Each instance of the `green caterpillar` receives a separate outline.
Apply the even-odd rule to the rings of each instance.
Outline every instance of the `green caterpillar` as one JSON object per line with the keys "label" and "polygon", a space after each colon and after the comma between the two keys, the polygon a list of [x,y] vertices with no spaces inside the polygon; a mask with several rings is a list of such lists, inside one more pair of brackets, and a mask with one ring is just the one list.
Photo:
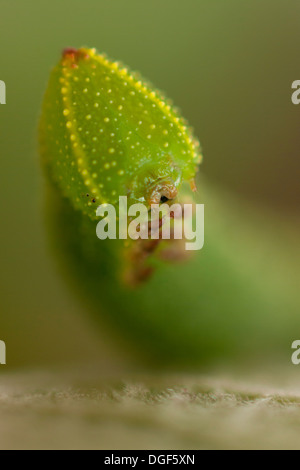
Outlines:
{"label": "green caterpillar", "polygon": [[[194,179],[201,158],[199,142],[193,136],[191,130],[170,103],[136,74],[132,73],[119,63],[108,60],[104,55],[97,54],[95,49],[66,49],[59,63],[52,72],[44,101],[40,126],[40,148],[43,161],[51,180],[76,210],[94,222],[96,218],[96,209],[101,204],[109,203],[117,206],[119,196],[127,196],[129,204],[140,202],[147,206],[182,199],[186,192],[183,182],[189,182],[192,190],[196,190]],[[113,253],[109,256],[120,258],[116,270],[127,284],[135,284],[147,278],[153,269],[147,261],[161,247],[161,243],[143,241],[135,244],[120,243],[106,249]],[[177,258],[181,250],[175,245],[171,258]]]}

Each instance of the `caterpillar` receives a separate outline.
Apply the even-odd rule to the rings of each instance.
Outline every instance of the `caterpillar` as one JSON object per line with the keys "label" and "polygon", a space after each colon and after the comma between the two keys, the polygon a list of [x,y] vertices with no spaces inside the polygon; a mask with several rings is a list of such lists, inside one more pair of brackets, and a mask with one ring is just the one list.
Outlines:
{"label": "caterpillar", "polygon": [[[201,157],[199,141],[193,136],[192,131],[170,102],[136,73],[132,72],[120,63],[109,60],[105,55],[97,53],[95,49],[65,49],[60,61],[51,74],[44,100],[40,125],[40,150],[43,162],[52,181],[70,202],[73,208],[92,220],[96,220],[96,207],[107,203],[117,205],[119,196],[126,195],[130,203],[143,202],[150,208],[151,204],[168,203],[177,199],[184,182],[189,182],[192,189],[195,190],[195,176]],[[144,265],[144,258],[157,249],[157,243],[142,242],[125,250],[124,254],[127,265],[127,280],[134,282],[146,278],[152,269]],[[128,274],[133,263],[136,267]]]}
{"label": "caterpillar", "polygon": [[[199,141],[194,137],[192,130],[171,103],[149,83],[120,63],[112,61],[94,49],[81,48],[64,50],[60,61],[52,71],[43,101],[39,130],[40,154],[47,178],[47,207],[48,225],[54,246],[67,269],[71,282],[85,294],[86,302],[95,313],[97,318],[104,318],[131,343],[138,345],[144,355],[159,355],[163,349],[163,356],[182,354],[182,349],[176,338],[177,349],[164,332],[161,321],[160,309],[151,306],[150,298],[155,299],[155,282],[164,288],[159,277],[150,279],[150,274],[163,272],[169,262],[186,255],[178,240],[99,240],[96,236],[97,207],[104,203],[117,205],[119,196],[126,195],[129,203],[143,202],[149,209],[152,204],[180,202],[192,197],[196,188],[195,177],[202,158]],[[188,328],[184,341],[184,355],[189,355],[189,348],[194,349],[195,339],[190,338],[197,332]],[[173,319],[179,327],[182,314],[174,312]],[[147,308],[143,307],[145,318],[139,308],[148,297]],[[169,304],[170,310],[172,302],[179,303],[174,298]],[[182,324],[180,331],[184,334],[185,328]],[[127,287],[140,286],[132,290]]]}

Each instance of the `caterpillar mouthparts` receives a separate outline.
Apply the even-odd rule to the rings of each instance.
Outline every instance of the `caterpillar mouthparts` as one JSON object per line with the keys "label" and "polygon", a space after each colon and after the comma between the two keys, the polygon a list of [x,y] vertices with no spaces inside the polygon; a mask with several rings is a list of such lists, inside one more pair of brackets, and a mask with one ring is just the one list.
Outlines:
{"label": "caterpillar mouthparts", "polygon": [[165,202],[174,200],[177,196],[178,195],[178,191],[174,183],[172,182],[164,182],[156,184],[153,190],[149,199],[151,205],[152,204],[156,204],[163,203]]}

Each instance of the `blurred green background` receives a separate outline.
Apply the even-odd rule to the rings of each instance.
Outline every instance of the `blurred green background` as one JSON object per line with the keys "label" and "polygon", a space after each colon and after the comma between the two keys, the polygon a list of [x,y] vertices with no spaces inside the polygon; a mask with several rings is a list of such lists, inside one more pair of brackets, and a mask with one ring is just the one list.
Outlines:
{"label": "blurred green background", "polygon": [[[7,83],[7,104],[0,107],[1,203],[0,339],[7,341],[9,367],[34,366],[49,363],[99,361],[119,361],[120,355],[106,334],[95,331],[82,305],[64,283],[48,245],[44,221],[44,182],[39,165],[36,132],[40,107],[50,70],[57,62],[63,47],[92,46],[139,71],[174,100],[193,127],[202,144],[204,157],[201,173],[219,191],[242,203],[241,221],[247,218],[246,207],[252,215],[257,209],[258,221],[269,217],[274,221],[270,239],[280,235],[280,251],[273,250],[265,262],[277,271],[277,287],[284,281],[291,289],[290,299],[295,308],[274,319],[292,341],[300,336],[300,321],[297,316],[296,301],[299,283],[297,267],[300,200],[299,180],[300,168],[299,154],[300,142],[299,122],[300,108],[291,104],[291,83],[300,77],[299,54],[300,32],[299,25],[300,5],[298,0],[225,0],[152,0],[148,2],[139,0],[69,0],[48,2],[41,0],[0,0],[0,79]],[[290,355],[290,343],[287,342],[287,360]],[[249,339],[255,351],[255,337]],[[285,268],[281,270],[280,260],[284,260]],[[254,252],[246,256],[262,256]],[[253,235],[258,227],[251,227]],[[240,268],[247,270],[247,263]],[[242,226],[236,230],[247,230]]]}

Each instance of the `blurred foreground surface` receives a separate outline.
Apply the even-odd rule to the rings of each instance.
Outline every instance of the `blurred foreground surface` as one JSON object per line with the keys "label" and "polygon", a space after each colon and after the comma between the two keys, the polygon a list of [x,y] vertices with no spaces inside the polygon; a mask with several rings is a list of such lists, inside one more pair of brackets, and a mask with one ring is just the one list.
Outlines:
{"label": "blurred foreground surface", "polygon": [[0,449],[102,449],[107,450],[146,449],[150,450],[179,449],[299,449],[300,403],[300,381],[298,376],[280,377],[267,382],[274,384],[266,386],[266,378],[257,377],[245,381],[215,376],[207,376],[131,377],[121,382],[113,379],[99,380],[99,372],[82,370],[53,373],[16,373],[2,377],[0,388]]}

